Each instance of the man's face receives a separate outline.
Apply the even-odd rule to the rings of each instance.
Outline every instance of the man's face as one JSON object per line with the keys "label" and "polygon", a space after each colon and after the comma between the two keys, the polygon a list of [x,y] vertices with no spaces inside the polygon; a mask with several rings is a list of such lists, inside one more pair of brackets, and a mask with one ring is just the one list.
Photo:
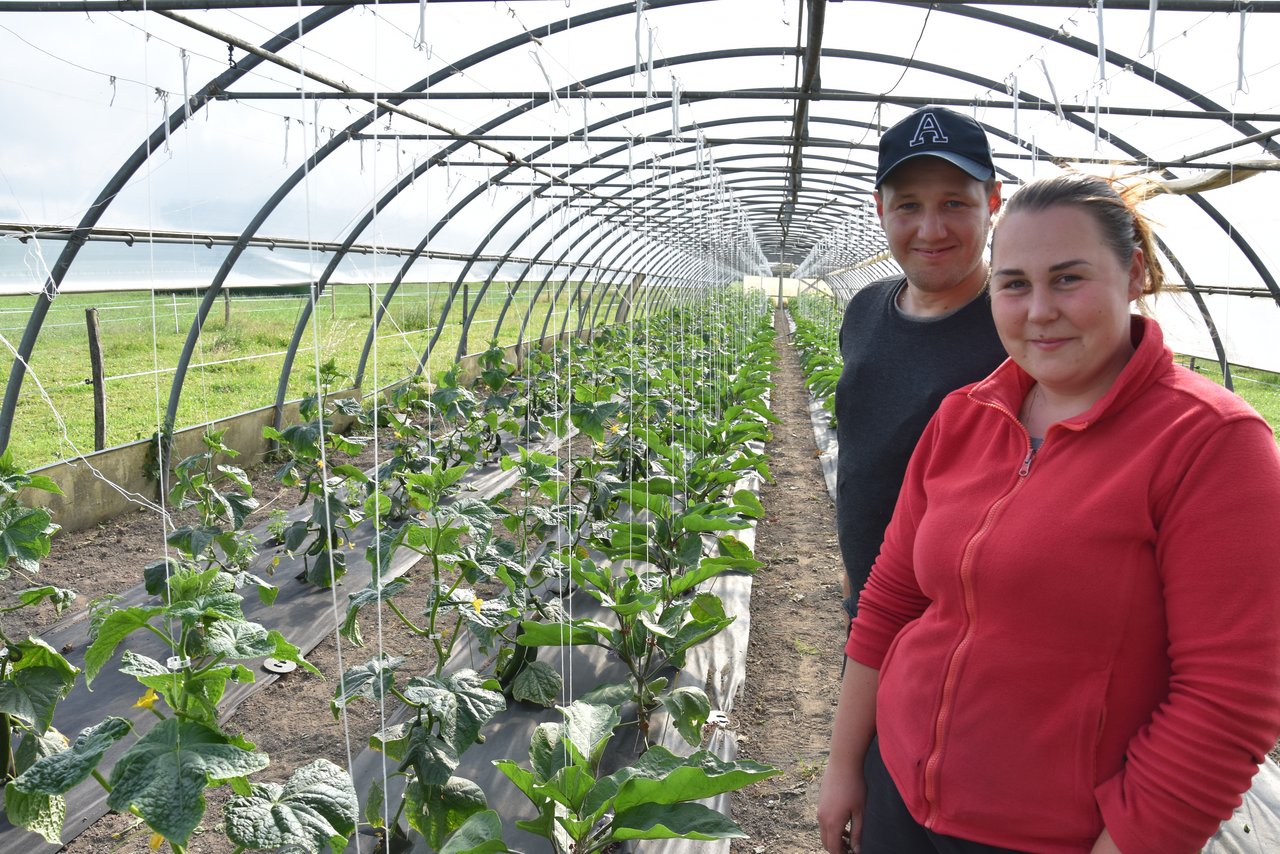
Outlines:
{"label": "man's face", "polygon": [[921,157],[902,164],[892,172],[875,195],[878,214],[892,254],[904,271],[910,284],[919,290],[935,294],[977,286],[985,277],[984,255],[991,218],[1000,206],[999,184],[989,197],[983,184],[948,162],[936,157]]}

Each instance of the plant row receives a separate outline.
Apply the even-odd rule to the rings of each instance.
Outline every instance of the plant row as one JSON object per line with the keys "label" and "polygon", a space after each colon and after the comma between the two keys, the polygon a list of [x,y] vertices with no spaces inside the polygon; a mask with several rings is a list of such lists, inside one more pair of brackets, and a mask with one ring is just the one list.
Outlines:
{"label": "plant row", "polygon": [[831,425],[834,426],[835,416],[834,410],[836,386],[842,369],[843,361],[839,348],[840,310],[829,296],[811,293],[801,295],[789,302],[789,313],[795,325],[793,340],[800,353],[800,360],[806,386],[814,397],[831,416]]}
{"label": "plant row", "polygon": [[[270,573],[294,565],[309,585],[342,587],[356,538],[366,540],[370,583],[348,593],[342,635],[362,647],[361,620],[382,607],[433,647],[434,665],[417,673],[383,651],[341,675],[331,704],[335,715],[354,702],[392,702],[400,711],[369,743],[395,763],[401,795],[393,805],[377,784],[367,792],[364,820],[388,839],[417,835],[438,852],[504,851],[500,820],[476,784],[456,774],[464,753],[511,701],[562,704],[564,723],[537,727],[526,766],[506,758],[496,765],[530,799],[536,817],[518,825],[578,854],[632,838],[721,838],[742,834],[728,818],[696,802],[776,773],[753,762],[725,762],[698,748],[712,709],[702,689],[671,687],[689,649],[734,621],[703,583],[729,571],[752,571],[759,565],[735,533],[764,515],[755,493],[735,487],[748,473],[769,477],[760,444],[768,435],[772,334],[763,302],[730,292],[645,323],[606,330],[593,340],[531,354],[519,373],[495,346],[482,356],[477,379],[464,383],[455,368],[432,385],[410,381],[373,406],[317,395],[304,402],[300,424],[266,434],[280,445],[279,480],[298,489],[299,510],[271,521],[269,549],[245,525],[256,505],[249,480],[218,433],[207,436],[204,451],[172,465],[171,500],[195,519],[168,534],[174,556],[144,567],[147,603],[93,608],[83,679],[90,684],[135,632],[160,638],[165,661],[124,648],[116,666],[144,689],[138,704],[158,719],[146,732],[114,714],[69,742],[52,725],[56,704],[67,696],[80,671],[40,639],[4,640],[0,692],[8,819],[55,842],[61,834],[67,790],[92,776],[108,791],[107,806],[135,814],[176,851],[183,851],[204,813],[204,789],[229,783],[236,795],[225,809],[225,832],[239,850],[281,847],[340,851],[361,820],[355,787],[347,772],[322,758],[296,771],[284,785],[250,781],[269,761],[252,743],[220,726],[216,709],[229,684],[254,681],[248,662],[267,656],[315,670],[280,633],[244,618],[242,589],[271,604],[278,592]],[[57,490],[55,484],[27,475],[3,458],[0,557],[24,576],[34,576],[57,528],[46,513],[18,502],[20,488]],[[626,678],[566,703],[558,670],[536,657],[540,648],[600,646],[623,664]],[[606,775],[599,766],[605,745],[621,725],[635,727],[648,747],[635,761]],[[380,436],[388,455],[369,473],[350,462],[370,439],[339,435],[330,422],[339,411]],[[650,720],[661,709],[693,751],[684,757],[650,742]],[[507,471],[510,485],[487,497],[469,488],[469,475],[485,465]],[[47,600],[64,607],[73,592],[34,584],[19,595],[18,608]],[[597,601],[602,617],[570,617],[560,599],[575,589]],[[453,652],[470,642],[486,655],[480,668],[448,668]],[[97,767],[108,747],[133,738],[107,777]]]}

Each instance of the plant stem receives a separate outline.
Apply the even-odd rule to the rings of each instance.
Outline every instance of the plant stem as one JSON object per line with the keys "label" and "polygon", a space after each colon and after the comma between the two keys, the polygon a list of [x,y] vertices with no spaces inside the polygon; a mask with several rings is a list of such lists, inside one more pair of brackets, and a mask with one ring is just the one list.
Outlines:
{"label": "plant stem", "polygon": [[112,791],[112,787],[97,769],[93,769],[91,773],[94,779],[102,786],[105,791],[109,793]]}

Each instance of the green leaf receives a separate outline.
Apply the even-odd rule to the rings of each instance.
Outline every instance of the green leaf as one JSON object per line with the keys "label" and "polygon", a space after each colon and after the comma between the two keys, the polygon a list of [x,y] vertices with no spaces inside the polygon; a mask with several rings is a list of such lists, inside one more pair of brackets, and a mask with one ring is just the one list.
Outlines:
{"label": "green leaf", "polygon": [[[702,799],[737,790],[751,784],[781,774],[778,769],[747,760],[727,762],[701,749],[683,760],[677,768],[661,774],[636,773],[621,783],[614,799],[614,809],[620,813],[635,808],[648,805],[661,806]],[[655,751],[669,752],[659,746],[650,749],[644,758]],[[660,754],[652,759],[656,763],[662,759]]]}
{"label": "green leaf", "polygon": [[448,836],[458,830],[471,816],[483,811],[488,807],[486,796],[480,787],[470,780],[458,777],[450,777],[444,785],[425,786],[415,781],[409,783],[405,788],[406,811],[409,824],[425,838],[433,849],[440,850]]}
{"label": "green leaf", "polygon": [[[65,798],[60,795],[40,792],[28,792],[18,789],[11,780],[5,788],[5,813],[11,823],[41,835],[49,843],[59,845],[66,812]],[[42,758],[60,753],[69,747],[65,737],[51,727],[44,735],[38,735],[32,730],[25,730],[14,754],[14,765],[20,775]]]}
{"label": "green leaf", "polygon": [[340,630],[342,636],[357,646],[364,646],[358,619],[360,610],[366,605],[387,600],[399,594],[409,587],[409,581],[405,579],[397,579],[385,584],[378,586],[378,581],[375,577],[368,586],[356,592],[349,594],[349,601],[345,619]]}
{"label": "green leaf", "polygon": [[705,514],[710,511],[710,507],[703,511],[691,511],[685,514],[681,518],[685,530],[700,532],[708,532],[749,528],[750,523],[732,518],[721,511],[719,515],[711,516]]}
{"label": "green leaf", "polygon": [[256,623],[225,620],[220,620],[207,627],[204,638],[204,654],[234,659],[251,659],[269,655],[275,650],[275,644],[264,627]]}
{"label": "green leaf", "polygon": [[766,512],[757,495],[749,489],[738,489],[733,496],[735,505],[734,509],[742,515],[754,519],[764,519]]}
{"label": "green leaf", "polygon": [[475,742],[484,724],[506,708],[506,702],[496,680],[486,679],[470,669],[464,669],[445,677],[444,683],[457,699],[457,713],[456,730],[453,737],[456,750],[460,754]]}
{"label": "green leaf", "polygon": [[112,770],[109,782],[111,789],[107,802],[109,808],[119,811],[135,810],[152,829],[173,843],[185,846],[205,811],[204,790],[208,785],[251,774],[267,766],[268,760],[265,754],[252,753],[232,744],[227,736],[200,723],[170,718],[160,722],[122,755]]}
{"label": "green leaf", "polygon": [[39,571],[39,561],[49,554],[51,536],[59,528],[52,523],[52,516],[46,510],[15,505],[0,512],[0,569],[6,568],[11,559],[24,571],[32,573]]}
{"label": "green leaf", "polygon": [[324,549],[312,559],[306,570],[306,578],[308,582],[323,589],[331,587],[346,574],[346,553],[336,549]]}
{"label": "green leaf", "polygon": [[566,719],[564,734],[570,744],[584,760],[594,767],[613,732],[620,722],[619,710],[612,706],[593,705],[575,701],[567,708],[560,708]]}
{"label": "green leaf", "polygon": [[129,634],[147,624],[150,619],[162,613],[165,608],[157,607],[135,607],[110,612],[99,626],[96,639],[86,652],[85,661],[85,672],[86,688],[90,687],[92,682],[102,668],[110,659],[119,643]]}
{"label": "green leaf", "polygon": [[39,835],[50,845],[61,846],[61,836],[66,817],[66,801],[63,796],[24,792],[16,787],[12,781],[5,786],[4,796],[5,816],[12,825],[23,828]]}
{"label": "green leaf", "polygon": [[225,808],[225,825],[228,838],[237,844],[251,849],[272,849],[293,845],[299,846],[308,851],[321,851],[326,845],[335,854],[340,854],[355,829],[358,818],[358,798],[350,776],[345,770],[324,759],[318,759],[294,772],[283,787],[276,784],[253,785],[251,796],[232,799]]}
{"label": "green leaf", "polygon": [[514,699],[548,707],[553,706],[559,697],[563,686],[562,678],[557,670],[544,662],[535,660],[525,665],[512,682],[512,695]]}
{"label": "green leaf", "polygon": [[35,728],[38,733],[44,733],[51,724],[56,704],[70,692],[73,683],[57,668],[46,666],[35,666],[12,672],[7,679],[0,681],[0,712],[8,713]]}
{"label": "green leaf", "polygon": [[595,644],[604,645],[612,633],[612,628],[593,621],[582,620],[571,623],[560,622],[548,623],[536,621],[525,621],[521,623],[521,633],[517,638],[517,643],[523,646],[553,646]]}
{"label": "green leaf", "polygon": [[502,840],[502,823],[497,813],[491,809],[470,816],[441,849],[438,854],[498,854],[509,851]]}
{"label": "green leaf", "polygon": [[130,731],[132,725],[125,718],[109,717],[102,722],[83,730],[67,750],[44,756],[37,760],[13,781],[11,785],[28,794],[62,795],[89,776],[96,767],[102,756],[112,745]]}
{"label": "green leaf", "polygon": [[358,697],[376,702],[386,695],[394,684],[394,673],[406,660],[402,657],[391,657],[381,654],[379,656],[363,665],[348,669],[343,675],[335,691],[335,697],[331,705],[336,719],[339,715],[342,708]]}
{"label": "green leaf", "polygon": [[28,588],[17,592],[17,596],[24,605],[31,606],[37,604],[47,598],[57,614],[61,614],[75,599],[77,595],[73,590],[50,585],[38,587]]}
{"label": "green leaf", "polygon": [[678,838],[700,840],[743,838],[747,836],[734,822],[720,812],[697,803],[680,803],[672,805],[644,804],[615,814],[612,824],[612,837],[617,840],[634,839],[671,839]]}
{"label": "green leaf", "polygon": [[672,510],[672,500],[664,494],[636,489],[623,489],[616,494],[620,500],[625,501],[638,510],[645,509],[663,518],[670,517]]}
{"label": "green leaf", "polygon": [[388,817],[384,813],[385,791],[381,781],[374,779],[371,783],[366,798],[364,817],[367,824],[374,828],[385,828]]}
{"label": "green leaf", "polygon": [[573,425],[581,431],[598,442],[604,441],[605,434],[604,425],[621,410],[622,404],[615,402],[604,403],[595,405],[573,402],[570,407],[570,415]]}
{"label": "green leaf", "polygon": [[691,745],[696,747],[701,743],[703,726],[708,720],[711,710],[711,704],[704,690],[694,687],[682,687],[674,690],[669,694],[661,698],[662,703],[681,736]]}

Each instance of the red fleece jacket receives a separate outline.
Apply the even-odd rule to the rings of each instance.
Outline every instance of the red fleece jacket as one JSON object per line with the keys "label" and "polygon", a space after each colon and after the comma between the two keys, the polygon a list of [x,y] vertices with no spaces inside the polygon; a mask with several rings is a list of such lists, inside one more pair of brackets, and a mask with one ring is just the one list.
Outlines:
{"label": "red fleece jacket", "polygon": [[1087,852],[1105,825],[1124,854],[1191,854],[1227,819],[1280,730],[1280,544],[1275,535],[1280,506],[1280,456],[1268,425],[1236,396],[1174,363],[1153,320],[1133,318],[1136,352],[1111,390],[1086,413],[1051,427],[1036,454],[1016,414],[1033,380],[1012,362],[946,398],[916,448],[884,545],[862,597],[845,652],[880,672],[876,722],[884,761],[915,819],[938,832],[1026,852]]}

